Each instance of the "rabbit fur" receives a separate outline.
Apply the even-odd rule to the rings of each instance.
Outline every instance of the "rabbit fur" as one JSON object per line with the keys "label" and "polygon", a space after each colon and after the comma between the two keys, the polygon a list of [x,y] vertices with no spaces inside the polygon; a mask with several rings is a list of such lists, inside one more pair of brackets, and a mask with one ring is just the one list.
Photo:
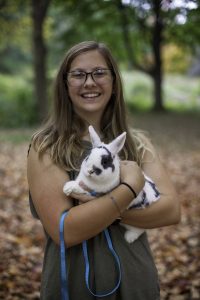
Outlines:
{"label": "rabbit fur", "polygon": [[[76,179],[76,180],[66,182],[63,188],[63,192],[69,196],[72,192],[76,193],[98,195],[104,194],[110,191],[120,184],[120,160],[118,154],[123,147],[126,139],[126,132],[121,134],[111,142],[108,144],[103,143],[98,135],[92,126],[88,128],[92,145],[92,149],[90,153],[83,161],[81,165],[80,171]],[[133,208],[144,208],[153,202],[157,201],[159,199],[160,195],[153,181],[144,174],[145,180],[145,184],[143,189],[133,201],[129,205],[126,209]],[[126,241],[130,243],[135,241],[144,231],[146,229],[137,228],[120,222],[120,224],[126,228],[125,235]]]}

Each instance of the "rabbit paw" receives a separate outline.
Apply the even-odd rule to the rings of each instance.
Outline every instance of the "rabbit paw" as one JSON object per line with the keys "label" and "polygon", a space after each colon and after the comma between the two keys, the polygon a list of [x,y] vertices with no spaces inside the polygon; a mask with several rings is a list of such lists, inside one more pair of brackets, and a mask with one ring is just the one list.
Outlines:
{"label": "rabbit paw", "polygon": [[135,241],[138,237],[139,235],[136,233],[134,233],[130,231],[126,231],[124,236],[126,241],[129,243],[131,243]]}
{"label": "rabbit paw", "polygon": [[73,193],[83,193],[83,189],[76,183],[78,182],[73,181],[69,181],[64,185],[63,190],[63,191],[66,195],[70,195],[73,191]]}
{"label": "rabbit paw", "polygon": [[127,242],[130,243],[134,242],[145,230],[141,228],[132,227],[131,229],[126,230],[125,235],[124,235]]}

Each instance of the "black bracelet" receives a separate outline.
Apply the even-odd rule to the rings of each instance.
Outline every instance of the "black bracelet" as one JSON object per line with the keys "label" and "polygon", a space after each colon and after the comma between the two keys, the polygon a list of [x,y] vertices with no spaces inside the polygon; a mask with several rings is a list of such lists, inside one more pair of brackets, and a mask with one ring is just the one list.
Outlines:
{"label": "black bracelet", "polygon": [[134,196],[135,199],[137,196],[136,192],[134,190],[130,185],[125,182],[121,182],[120,184],[126,185],[132,192]]}

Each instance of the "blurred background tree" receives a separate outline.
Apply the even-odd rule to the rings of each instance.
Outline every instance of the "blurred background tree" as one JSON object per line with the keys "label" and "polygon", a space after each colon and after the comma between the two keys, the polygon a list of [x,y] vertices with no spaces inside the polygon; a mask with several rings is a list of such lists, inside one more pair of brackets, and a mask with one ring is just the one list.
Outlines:
{"label": "blurred background tree", "polygon": [[[104,0],[98,1],[86,0],[82,1],[74,0],[30,0],[25,2],[20,0],[12,0],[8,1],[0,0],[0,24],[1,28],[0,37],[0,122],[1,126],[28,126],[33,125],[45,117],[47,113],[52,92],[51,86],[57,68],[67,49],[75,43],[85,40],[95,40],[104,42],[110,47],[120,66],[124,83],[127,102],[130,108],[139,109],[152,109],[158,111],[173,109],[183,109],[196,110],[199,106],[199,90],[198,79],[193,79],[190,86],[185,84],[189,79],[188,74],[198,75],[196,69],[199,64],[199,38],[200,0],[192,0],[173,1],[167,0]],[[193,66],[195,60],[195,73]]]}
{"label": "blurred background tree", "polygon": [[37,103],[36,107],[38,112],[38,119],[41,121],[47,113],[48,102],[47,99],[47,74],[46,76],[47,70],[46,64],[47,54],[47,49],[45,41],[44,30],[44,25],[47,14],[48,8],[50,4],[51,0],[41,0],[39,1],[31,0],[31,8],[32,6],[31,12],[33,32],[32,31],[33,47],[33,61],[34,73],[35,95]]}

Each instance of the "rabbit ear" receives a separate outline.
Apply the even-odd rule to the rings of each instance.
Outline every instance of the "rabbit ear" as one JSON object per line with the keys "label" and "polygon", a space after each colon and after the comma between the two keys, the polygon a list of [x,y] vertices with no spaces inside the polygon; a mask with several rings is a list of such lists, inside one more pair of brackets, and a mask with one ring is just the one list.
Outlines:
{"label": "rabbit ear", "polygon": [[108,147],[112,154],[116,154],[123,148],[126,138],[126,132],[123,132],[123,133],[113,140],[108,146]]}
{"label": "rabbit ear", "polygon": [[93,126],[90,125],[88,129],[89,131],[90,137],[93,147],[93,148],[98,147],[101,143],[102,145],[102,143],[99,136],[98,135],[94,129]]}

